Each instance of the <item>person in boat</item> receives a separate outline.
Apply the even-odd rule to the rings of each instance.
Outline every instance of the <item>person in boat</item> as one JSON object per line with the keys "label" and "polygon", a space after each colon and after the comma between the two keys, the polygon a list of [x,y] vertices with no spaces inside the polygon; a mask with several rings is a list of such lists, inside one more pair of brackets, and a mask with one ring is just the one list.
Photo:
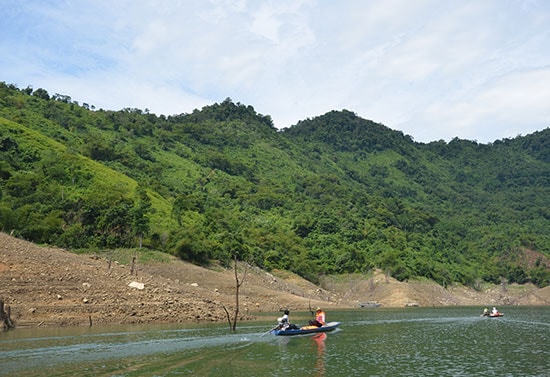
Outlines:
{"label": "person in boat", "polygon": [[319,307],[317,307],[314,320],[309,321],[309,325],[314,326],[321,327],[325,325],[326,321],[326,313]]}
{"label": "person in boat", "polygon": [[497,307],[493,307],[491,313],[491,315],[498,315],[499,313],[497,309],[495,308]]}
{"label": "person in boat", "polygon": [[284,310],[283,315],[282,317],[278,318],[279,325],[279,329],[282,330],[287,330],[298,329],[298,327],[294,324],[290,323],[289,316],[289,310]]}
{"label": "person in boat", "polygon": [[489,310],[486,306],[486,308],[484,308],[483,312],[483,316],[489,316]]}

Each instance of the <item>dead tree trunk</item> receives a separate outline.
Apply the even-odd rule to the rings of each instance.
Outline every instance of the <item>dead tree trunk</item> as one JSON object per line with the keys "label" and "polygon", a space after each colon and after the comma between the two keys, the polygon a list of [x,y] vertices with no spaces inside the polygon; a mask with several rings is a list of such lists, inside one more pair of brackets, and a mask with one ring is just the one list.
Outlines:
{"label": "dead tree trunk", "polygon": [[232,322],[231,320],[229,312],[225,306],[223,306],[226,313],[231,331],[236,332],[236,326],[238,318],[239,310],[239,290],[244,281],[246,277],[248,268],[248,264],[245,264],[245,270],[242,279],[239,279],[238,272],[238,267],[237,258],[235,255],[234,260],[234,272],[236,285],[235,298],[235,305],[234,316]]}
{"label": "dead tree trunk", "polygon": [[8,305],[4,305],[3,299],[0,298],[0,329],[4,331],[14,327],[13,323],[10,317],[11,311],[9,306]]}
{"label": "dead tree trunk", "polygon": [[134,272],[136,276],[138,275],[136,263],[137,257],[137,252],[134,252],[134,254],[132,258],[131,267],[130,275],[134,275]]}

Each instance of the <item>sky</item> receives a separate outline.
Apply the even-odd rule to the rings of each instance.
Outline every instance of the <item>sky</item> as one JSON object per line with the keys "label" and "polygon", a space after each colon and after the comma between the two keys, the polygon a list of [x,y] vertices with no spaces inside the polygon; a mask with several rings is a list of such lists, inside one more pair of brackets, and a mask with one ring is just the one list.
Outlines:
{"label": "sky", "polygon": [[183,114],[230,98],[235,102],[253,106],[258,113],[271,116],[275,126],[280,129],[334,110],[345,109],[409,135],[418,143],[459,138],[485,143],[540,131],[550,126],[550,1],[542,0],[160,0],[0,0],[0,80],[23,89],[29,86],[69,96],[74,100],[108,110],[135,108],[166,115]]}

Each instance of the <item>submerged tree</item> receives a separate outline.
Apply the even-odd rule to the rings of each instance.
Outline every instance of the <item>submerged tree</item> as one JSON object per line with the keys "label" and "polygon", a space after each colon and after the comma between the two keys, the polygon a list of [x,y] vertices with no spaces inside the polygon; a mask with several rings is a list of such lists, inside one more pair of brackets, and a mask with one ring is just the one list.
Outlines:
{"label": "submerged tree", "polygon": [[229,311],[225,305],[223,307],[226,313],[230,329],[231,332],[236,332],[236,326],[238,318],[239,310],[239,291],[246,277],[248,269],[248,263],[245,264],[245,269],[243,274],[242,279],[239,279],[238,272],[238,264],[237,257],[235,254],[234,259],[234,273],[236,286],[235,297],[235,307],[232,321]]}

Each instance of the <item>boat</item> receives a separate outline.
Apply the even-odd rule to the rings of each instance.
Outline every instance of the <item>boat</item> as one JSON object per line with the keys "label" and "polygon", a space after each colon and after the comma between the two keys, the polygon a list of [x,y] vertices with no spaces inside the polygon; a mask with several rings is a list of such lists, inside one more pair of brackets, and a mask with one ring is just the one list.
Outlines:
{"label": "boat", "polygon": [[335,330],[340,324],[340,322],[330,322],[321,327],[309,326],[305,326],[301,328],[297,329],[289,329],[285,330],[275,329],[271,330],[271,334],[278,336],[288,336],[308,334],[329,332]]}
{"label": "boat", "polygon": [[364,308],[376,308],[381,306],[381,304],[376,301],[368,301],[360,303],[359,302],[359,307]]}
{"label": "boat", "polygon": [[495,313],[491,313],[479,315],[482,317],[495,318],[502,317],[505,315],[502,313],[499,312]]}

